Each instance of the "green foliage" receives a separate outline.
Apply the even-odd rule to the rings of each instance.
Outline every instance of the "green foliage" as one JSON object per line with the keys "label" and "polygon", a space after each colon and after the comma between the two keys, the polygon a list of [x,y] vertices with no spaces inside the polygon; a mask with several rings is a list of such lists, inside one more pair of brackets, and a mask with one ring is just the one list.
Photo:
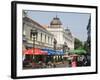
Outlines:
{"label": "green foliage", "polygon": [[79,39],[75,38],[75,40],[74,44],[75,44],[74,48],[76,49],[83,48],[82,40],[81,42]]}
{"label": "green foliage", "polygon": [[89,48],[87,44],[88,44],[85,40],[83,47],[83,49],[87,51],[88,52],[89,52]]}

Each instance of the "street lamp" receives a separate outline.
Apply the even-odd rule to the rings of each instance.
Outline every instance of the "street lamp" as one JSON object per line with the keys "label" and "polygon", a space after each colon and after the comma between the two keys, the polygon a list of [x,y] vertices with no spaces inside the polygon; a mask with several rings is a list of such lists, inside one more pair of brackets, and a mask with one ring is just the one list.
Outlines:
{"label": "street lamp", "polygon": [[63,47],[63,51],[65,54],[67,47],[68,49],[67,43],[65,41]]}
{"label": "street lamp", "polygon": [[[31,33],[33,40],[33,53],[34,55],[35,50],[34,52],[35,44],[35,40],[37,36],[38,33],[36,29],[34,27],[31,31]],[[32,61],[33,59],[33,55],[32,56]]]}
{"label": "street lamp", "polygon": [[[68,47],[66,42],[64,42],[63,47],[63,52],[65,55],[66,52],[66,48],[68,51]],[[63,58],[63,60],[64,60],[64,59]]]}
{"label": "street lamp", "polygon": [[57,41],[54,37],[54,43],[53,41],[54,45],[54,50],[56,50],[57,42]]}
{"label": "street lamp", "polygon": [[54,45],[54,50],[56,50],[57,45],[57,41],[54,37],[54,43],[53,41]]}

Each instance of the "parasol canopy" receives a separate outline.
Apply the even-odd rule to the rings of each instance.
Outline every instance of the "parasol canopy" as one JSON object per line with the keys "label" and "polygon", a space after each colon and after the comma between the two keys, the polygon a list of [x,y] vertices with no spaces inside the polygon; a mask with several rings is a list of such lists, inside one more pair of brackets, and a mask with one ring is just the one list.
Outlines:
{"label": "parasol canopy", "polygon": [[63,51],[59,50],[55,50],[47,48],[42,49],[41,50],[49,52],[48,53],[48,55],[63,55],[64,54]]}
{"label": "parasol canopy", "polygon": [[77,49],[75,50],[69,50],[69,53],[71,53],[80,54],[78,55],[86,54],[86,51],[83,49]]}
{"label": "parasol canopy", "polygon": [[40,49],[47,52],[49,56],[50,55],[54,55],[55,54],[55,50],[54,50],[47,48],[42,48],[44,49]]}
{"label": "parasol canopy", "polygon": [[32,49],[25,50],[24,49],[23,54],[36,55],[47,55],[48,53],[47,52],[42,50],[38,48],[30,48]]}

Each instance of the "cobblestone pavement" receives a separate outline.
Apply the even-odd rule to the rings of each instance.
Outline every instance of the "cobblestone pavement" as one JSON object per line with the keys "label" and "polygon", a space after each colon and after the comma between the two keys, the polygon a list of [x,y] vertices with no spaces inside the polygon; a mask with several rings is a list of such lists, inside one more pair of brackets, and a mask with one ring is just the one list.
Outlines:
{"label": "cobblestone pavement", "polygon": [[63,62],[65,63],[56,64],[57,69],[58,68],[63,67],[69,67],[70,66],[68,62]]}

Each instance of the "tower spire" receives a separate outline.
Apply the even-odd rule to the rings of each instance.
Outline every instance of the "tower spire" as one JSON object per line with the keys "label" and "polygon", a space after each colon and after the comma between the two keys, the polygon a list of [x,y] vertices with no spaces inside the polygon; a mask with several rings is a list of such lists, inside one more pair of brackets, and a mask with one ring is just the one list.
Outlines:
{"label": "tower spire", "polygon": [[57,11],[56,13],[56,19],[57,17]]}

